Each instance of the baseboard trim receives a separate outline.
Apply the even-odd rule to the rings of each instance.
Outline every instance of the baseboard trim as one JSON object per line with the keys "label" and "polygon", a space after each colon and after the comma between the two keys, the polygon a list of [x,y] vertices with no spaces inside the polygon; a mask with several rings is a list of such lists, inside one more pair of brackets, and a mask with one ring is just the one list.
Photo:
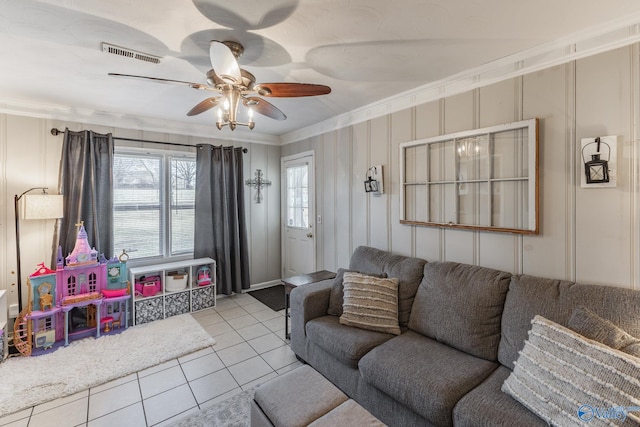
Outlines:
{"label": "baseboard trim", "polygon": [[265,282],[254,284],[252,284],[248,290],[243,290],[243,293],[264,288],[265,288],[276,285],[281,283],[281,279],[275,279],[277,280],[273,280]]}

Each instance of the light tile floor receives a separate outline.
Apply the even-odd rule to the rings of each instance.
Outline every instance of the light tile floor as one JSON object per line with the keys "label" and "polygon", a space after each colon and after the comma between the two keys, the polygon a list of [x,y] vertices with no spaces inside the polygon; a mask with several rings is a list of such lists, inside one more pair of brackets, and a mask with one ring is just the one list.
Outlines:
{"label": "light tile floor", "polygon": [[0,426],[21,427],[69,427],[82,426],[91,427],[164,426],[180,418],[301,365],[289,347],[288,341],[284,339],[284,311],[275,312],[248,294],[218,297],[216,308],[193,313],[194,318],[217,340],[215,345],[185,356],[79,393],[40,405],[0,418]]}

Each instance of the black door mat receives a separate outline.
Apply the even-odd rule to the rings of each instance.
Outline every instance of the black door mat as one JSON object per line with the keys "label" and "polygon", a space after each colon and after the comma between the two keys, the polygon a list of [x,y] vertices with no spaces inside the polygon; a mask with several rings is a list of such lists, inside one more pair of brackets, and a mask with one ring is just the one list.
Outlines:
{"label": "black door mat", "polygon": [[285,309],[285,296],[284,285],[280,284],[271,287],[260,289],[248,292],[248,294],[255,298],[259,301],[266,305],[270,308],[275,311],[279,311]]}

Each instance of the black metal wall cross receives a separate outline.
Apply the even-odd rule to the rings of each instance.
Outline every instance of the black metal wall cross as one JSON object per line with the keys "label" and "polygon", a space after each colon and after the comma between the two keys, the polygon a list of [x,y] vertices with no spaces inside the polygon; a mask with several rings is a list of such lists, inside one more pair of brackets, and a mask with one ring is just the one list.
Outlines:
{"label": "black metal wall cross", "polygon": [[256,188],[256,194],[255,198],[257,203],[261,203],[262,199],[262,195],[261,191],[264,186],[268,186],[272,184],[272,182],[263,178],[263,174],[261,169],[256,169],[255,174],[255,178],[251,180],[246,180],[245,184]]}

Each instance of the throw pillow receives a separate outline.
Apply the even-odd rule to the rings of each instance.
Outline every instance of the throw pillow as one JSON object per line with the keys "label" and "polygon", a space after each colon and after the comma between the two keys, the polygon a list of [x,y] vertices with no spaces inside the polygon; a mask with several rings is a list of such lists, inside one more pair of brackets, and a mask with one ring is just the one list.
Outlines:
{"label": "throw pillow", "polygon": [[568,322],[569,328],[585,337],[602,343],[605,345],[640,358],[640,339],[632,336],[612,322],[599,316],[594,312],[583,306],[579,306],[574,309],[571,317]]}
{"label": "throw pillow", "polygon": [[551,425],[572,425],[593,419],[599,423],[607,420],[598,419],[597,415],[609,411],[615,411],[631,425],[640,424],[640,413],[631,408],[640,406],[640,359],[613,349],[595,341],[587,339],[573,331],[540,316],[535,316],[528,338],[517,360],[513,371],[502,386],[502,391],[510,395]]}
{"label": "throw pillow", "polygon": [[387,278],[387,273],[376,274],[366,273],[360,271],[341,268],[338,270],[331,289],[329,305],[327,312],[328,314],[336,316],[341,316],[343,312],[343,277],[345,272],[354,272],[368,275],[374,277]]}
{"label": "throw pillow", "polygon": [[398,320],[398,278],[378,278],[358,273],[345,272],[343,281],[344,287],[344,295],[343,312],[339,320],[341,324],[370,330],[398,335],[401,333]]}

